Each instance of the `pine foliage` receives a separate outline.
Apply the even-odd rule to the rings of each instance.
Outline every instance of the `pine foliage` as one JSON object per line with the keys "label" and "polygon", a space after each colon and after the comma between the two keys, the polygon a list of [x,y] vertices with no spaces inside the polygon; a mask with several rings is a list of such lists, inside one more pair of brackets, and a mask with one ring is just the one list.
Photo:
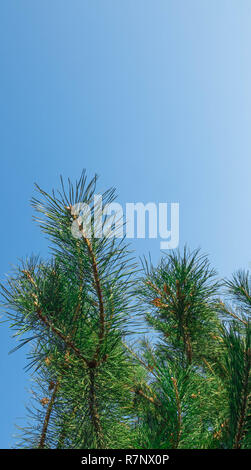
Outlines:
{"label": "pine foliage", "polygon": [[[20,430],[16,448],[149,448],[153,449],[188,448],[250,448],[250,333],[251,281],[249,272],[239,271],[228,281],[219,281],[207,258],[198,251],[190,252],[187,248],[165,255],[157,267],[145,261],[139,278],[138,269],[125,241],[106,234],[98,238],[94,235],[96,176],[89,183],[84,172],[74,186],[69,180],[67,190],[61,178],[61,191],[48,193],[37,186],[38,197],[32,199],[36,220],[50,241],[51,256],[47,261],[34,256],[21,262],[1,286],[5,315],[19,343],[13,350],[28,344],[27,367],[32,379],[31,399],[27,409],[26,425]],[[84,224],[79,220],[78,204],[85,202],[91,209]],[[142,315],[153,336],[142,338],[139,327]],[[115,191],[111,189],[102,194],[104,204],[114,201]],[[132,334],[136,334],[137,346],[130,346]],[[73,221],[77,232],[77,238],[72,232]],[[88,225],[91,234],[85,234]],[[103,227],[108,223],[105,217]]]}

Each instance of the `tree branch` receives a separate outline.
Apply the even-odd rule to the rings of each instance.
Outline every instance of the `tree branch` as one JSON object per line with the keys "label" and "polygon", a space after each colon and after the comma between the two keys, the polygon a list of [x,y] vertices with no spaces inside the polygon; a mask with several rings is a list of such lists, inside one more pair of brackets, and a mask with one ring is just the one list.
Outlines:
{"label": "tree branch", "polygon": [[248,401],[248,395],[249,389],[248,391],[250,368],[250,359],[251,357],[250,352],[250,348],[245,353],[246,357],[246,361],[245,374],[243,388],[243,395],[242,399],[240,417],[238,421],[237,433],[236,436],[234,446],[235,449],[240,449],[241,447],[241,441],[243,433],[246,413]]}
{"label": "tree branch", "polygon": [[42,432],[38,448],[41,449],[45,448],[44,447],[45,441],[49,423],[52,410],[53,406],[55,402],[57,393],[60,385],[60,381],[57,381],[57,382],[54,388],[46,413],[43,425]]}
{"label": "tree branch", "polygon": [[181,407],[179,395],[177,383],[177,380],[173,377],[171,377],[171,379],[173,383],[175,391],[176,400],[177,408],[178,422],[178,426],[177,437],[175,447],[177,448],[178,446],[181,434],[181,424],[182,420],[181,411]]}
{"label": "tree branch", "polygon": [[[39,318],[47,327],[49,329],[65,343],[69,348],[73,350],[77,357],[78,357],[84,361],[87,366],[90,362],[85,358],[79,349],[69,340],[67,336],[63,335],[55,326],[51,324],[47,317],[43,314],[38,302],[38,296],[34,293],[33,292],[34,305],[36,310],[35,310]],[[33,285],[37,288],[37,286],[34,280],[31,275],[28,271],[23,271],[24,273]]]}
{"label": "tree branch", "polygon": [[104,440],[100,422],[100,419],[98,411],[95,388],[95,369],[90,368],[89,371],[90,382],[89,397],[89,408],[92,424],[94,428],[97,439],[97,442],[98,448],[103,448],[104,442]]}
{"label": "tree branch", "polygon": [[[90,241],[86,235],[83,229],[83,223],[79,222],[77,216],[73,214],[73,218],[77,221],[79,230],[86,245],[90,258],[91,262],[94,281],[94,287],[96,291],[98,299],[99,307],[100,326],[99,335],[99,342],[96,351],[94,355],[93,361],[97,361],[99,355],[102,342],[104,337],[105,329],[105,315],[104,304],[101,285],[98,272],[98,268],[94,252],[93,251],[92,245]],[[65,208],[71,213],[72,206],[69,206]]]}

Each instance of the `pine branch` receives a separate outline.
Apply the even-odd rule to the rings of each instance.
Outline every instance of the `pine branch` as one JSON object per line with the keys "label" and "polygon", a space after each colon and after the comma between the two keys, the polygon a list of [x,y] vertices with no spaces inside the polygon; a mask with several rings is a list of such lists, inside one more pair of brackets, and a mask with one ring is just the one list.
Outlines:
{"label": "pine branch", "polygon": [[[105,331],[105,319],[104,304],[102,290],[98,272],[98,268],[95,256],[93,250],[92,245],[89,239],[86,235],[83,229],[83,223],[79,222],[79,221],[76,215],[73,215],[73,219],[77,221],[79,230],[85,243],[87,247],[91,262],[92,269],[94,281],[94,286],[97,294],[99,305],[100,322],[99,341],[96,351],[93,358],[93,363],[98,360],[99,355]],[[72,214],[72,206],[66,207],[66,209]]]}
{"label": "pine branch", "polygon": [[234,445],[234,448],[237,449],[241,448],[241,442],[243,435],[245,419],[247,411],[248,402],[249,390],[249,378],[250,374],[251,356],[251,352],[249,347],[248,349],[245,353],[245,372],[244,379],[242,396],[242,400],[240,410],[240,415],[238,421],[237,428],[237,432]]}
{"label": "pine branch", "polygon": [[181,405],[180,401],[178,388],[177,384],[177,380],[173,377],[171,377],[175,391],[176,402],[177,406],[178,427],[177,432],[177,437],[176,441],[175,448],[177,448],[180,440],[181,432],[181,424],[182,420],[181,409]]}
{"label": "pine branch", "polygon": [[[37,295],[33,293],[32,296],[34,300],[34,302],[35,310],[39,318],[46,326],[49,330],[50,330],[64,342],[67,347],[74,351],[74,352],[78,358],[82,359],[85,363],[87,365],[91,364],[91,361],[89,361],[85,358],[81,352],[74,344],[70,339],[69,336],[66,336],[61,333],[54,325],[53,326],[44,314],[43,314],[38,302],[38,297]],[[37,286],[34,280],[29,272],[25,270],[23,270],[23,272],[27,277],[32,284],[37,288]]]}
{"label": "pine branch", "polygon": [[42,431],[40,440],[38,448],[41,449],[43,449],[44,448],[47,431],[49,424],[51,413],[56,399],[57,393],[59,389],[60,385],[60,381],[57,381],[54,388],[51,398],[48,405],[44,421]]}
{"label": "pine branch", "polygon": [[216,306],[218,306],[220,310],[221,311],[226,314],[231,316],[232,317],[236,320],[237,320],[245,325],[249,324],[248,323],[247,321],[241,318],[235,313],[229,310],[226,306],[221,300]]}
{"label": "pine branch", "polygon": [[103,448],[104,442],[104,438],[102,430],[100,421],[100,417],[98,411],[97,401],[95,389],[95,370],[91,368],[89,370],[90,383],[89,400],[89,407],[91,420],[96,434],[98,448]]}

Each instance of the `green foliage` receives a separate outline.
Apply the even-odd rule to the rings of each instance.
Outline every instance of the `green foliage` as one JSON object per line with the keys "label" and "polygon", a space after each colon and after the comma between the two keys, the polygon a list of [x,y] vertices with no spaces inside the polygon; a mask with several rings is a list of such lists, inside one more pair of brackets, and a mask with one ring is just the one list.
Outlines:
{"label": "green foliage", "polygon": [[[30,346],[26,365],[32,377],[31,401],[27,409],[26,426],[20,430],[17,447],[30,448],[250,448],[250,334],[249,319],[251,303],[250,276],[248,272],[237,272],[230,281],[219,282],[207,258],[196,251],[172,252],[164,257],[157,267],[146,263],[140,280],[137,276],[137,267],[124,241],[106,236],[94,237],[96,177],[88,183],[84,172],[74,186],[69,180],[67,191],[61,179],[61,191],[48,194],[37,186],[39,197],[31,200],[37,214],[36,218],[42,230],[51,240],[51,258],[47,262],[35,257],[22,261],[1,287],[7,318],[18,342],[13,351],[29,342]],[[154,334],[153,340],[140,338],[139,326],[142,314],[145,322]],[[89,205],[91,211],[82,224],[75,205],[83,202]],[[115,193],[113,189],[102,194],[104,204],[114,201]],[[132,332],[137,334],[138,346],[129,346]],[[78,236],[73,236],[71,229],[74,220]],[[91,228],[91,235],[84,232],[87,225]],[[218,298],[224,294],[224,302]]]}
{"label": "green foliage", "polygon": [[160,333],[163,343],[161,347],[165,355],[168,349],[168,358],[179,360],[184,367],[194,362],[201,364],[204,356],[210,355],[210,349],[215,352],[215,341],[219,325],[219,321],[216,313],[215,298],[220,284],[215,281],[215,271],[210,268],[207,258],[200,255],[198,251],[191,253],[185,248],[183,255],[178,252],[171,253],[162,260],[156,269],[152,266],[145,265],[146,276],[142,281],[139,293],[140,297],[149,305],[150,309],[145,315],[146,321]]}
{"label": "green foliage", "polygon": [[241,332],[238,324],[234,323],[229,329],[223,328],[223,338],[226,349],[224,358],[225,360],[226,376],[225,380],[228,402],[226,417],[225,435],[225,446],[228,448],[249,448],[251,443],[250,436],[250,367],[251,363],[250,334],[250,324],[245,325],[245,331]]}
{"label": "green foliage", "polygon": [[[24,431],[24,443],[29,447],[107,447],[128,446],[131,431],[127,423],[131,418],[131,395],[130,388],[133,371],[131,361],[123,344],[124,339],[130,328],[130,317],[134,310],[131,279],[134,268],[128,257],[129,253],[125,244],[111,238],[102,239],[95,238],[87,239],[80,224],[79,229],[82,238],[74,238],[71,233],[72,215],[71,206],[79,202],[85,202],[92,205],[92,220],[94,210],[92,198],[96,187],[96,177],[87,185],[84,173],[75,187],[69,182],[69,193],[67,197],[63,184],[61,194],[51,196],[38,188],[42,200],[33,199],[32,203],[34,207],[42,216],[39,222],[42,229],[53,240],[52,261],[46,262],[33,258],[24,262],[9,279],[7,285],[2,288],[11,325],[20,339],[19,347],[31,340],[33,347],[29,355],[29,367],[38,372],[36,381],[40,387],[37,398],[40,408],[35,411],[35,424]],[[103,201],[112,201],[114,192],[110,190],[103,195]]]}

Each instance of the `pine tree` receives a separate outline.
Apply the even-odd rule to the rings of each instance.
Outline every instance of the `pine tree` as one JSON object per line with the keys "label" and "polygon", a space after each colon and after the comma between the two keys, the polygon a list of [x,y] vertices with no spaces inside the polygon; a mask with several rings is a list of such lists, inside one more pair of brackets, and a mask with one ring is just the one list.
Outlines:
{"label": "pine tree", "polygon": [[[22,428],[16,446],[23,448],[83,448],[149,448],[153,449],[206,448],[250,448],[250,337],[251,281],[249,273],[240,271],[229,281],[219,281],[206,256],[188,250],[171,252],[164,256],[157,267],[145,262],[140,280],[137,266],[124,239],[110,237],[106,229],[99,238],[95,234],[97,209],[95,197],[97,185],[96,176],[89,183],[84,172],[74,186],[69,180],[67,191],[61,178],[61,191],[48,193],[36,186],[39,196],[31,201],[36,214],[36,221],[52,243],[50,260],[43,260],[34,256],[22,261],[1,287],[8,321],[19,342],[15,350],[29,343],[30,347],[27,359],[27,368],[32,378],[31,400],[27,410],[26,426]],[[142,314],[150,334],[141,341],[140,325]],[[114,200],[115,192],[113,188],[102,195],[104,205]],[[90,212],[80,213],[83,203],[89,204]],[[132,333],[137,334],[137,345],[131,346]],[[111,222],[105,217],[102,223],[103,229]]]}
{"label": "pine tree", "polygon": [[224,447],[229,448],[250,448],[251,442],[250,426],[251,422],[250,381],[251,351],[250,311],[251,309],[251,286],[249,273],[244,271],[240,271],[233,275],[231,280],[225,282],[226,290],[231,302],[230,306],[220,302],[219,308],[222,314],[223,319],[227,319],[228,323],[222,325],[223,354],[219,356],[218,361],[221,365],[221,378],[226,391],[227,398],[226,403],[224,420],[222,424],[222,430],[221,437]]}
{"label": "pine tree", "polygon": [[149,371],[150,392],[147,399],[141,405],[141,446],[145,441],[146,447],[155,448],[250,448],[250,330],[248,317],[250,313],[250,277],[248,273],[238,272],[231,281],[224,282],[229,294],[236,302],[234,311],[230,311],[224,303],[218,299],[221,283],[215,281],[215,271],[210,268],[208,260],[197,251],[191,253],[185,248],[182,255],[178,252],[167,255],[156,268],[145,263],[145,275],[139,288],[139,295],[148,305],[149,311],[145,313],[145,319],[159,334],[159,340],[153,349],[147,341],[143,341],[143,358]]}
{"label": "pine tree", "polygon": [[[8,286],[2,288],[8,309],[8,316],[21,342],[18,347],[32,341],[32,349],[29,355],[29,366],[35,373],[35,389],[33,393],[33,407],[30,411],[31,424],[23,430],[19,446],[45,448],[80,448],[129,447],[132,434],[131,383],[135,369],[123,343],[125,335],[130,331],[130,317],[133,313],[132,274],[135,268],[125,243],[115,238],[87,236],[75,210],[76,204],[84,202],[91,207],[89,224],[92,230],[94,226],[94,195],[96,188],[96,177],[87,184],[85,172],[75,186],[70,181],[67,194],[63,182],[61,192],[50,195],[38,187],[39,199],[33,198],[32,205],[39,214],[38,222],[53,243],[51,260],[47,262],[34,258],[24,261],[8,280]],[[114,200],[114,189],[103,193],[104,204]],[[73,219],[78,223],[79,238],[74,237],[71,232]]]}

